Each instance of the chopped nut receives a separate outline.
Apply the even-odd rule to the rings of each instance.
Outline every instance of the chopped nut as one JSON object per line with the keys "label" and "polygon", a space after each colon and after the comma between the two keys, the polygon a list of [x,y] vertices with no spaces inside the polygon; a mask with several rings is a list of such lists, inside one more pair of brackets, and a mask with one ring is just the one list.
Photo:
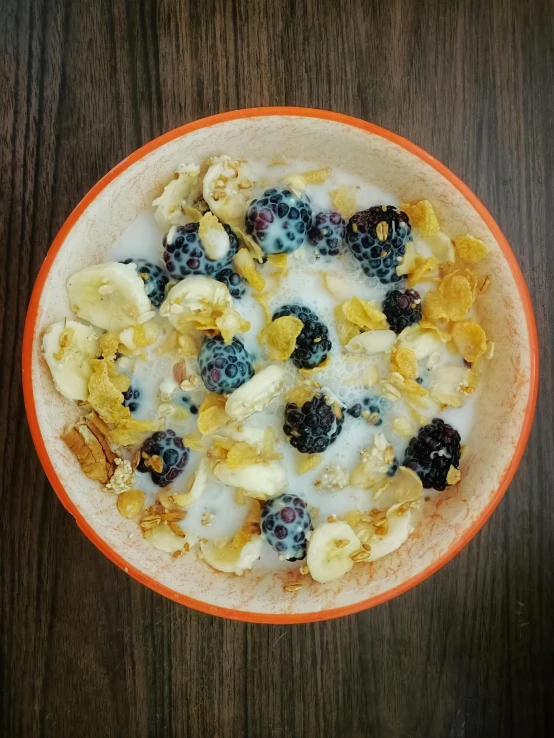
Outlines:
{"label": "chopped nut", "polygon": [[360,562],[366,560],[370,555],[370,551],[368,550],[363,549],[351,554],[350,558],[355,562]]}
{"label": "chopped nut", "polygon": [[283,587],[284,591],[293,593],[299,591],[304,586],[300,583],[295,583],[291,584],[288,584]]}

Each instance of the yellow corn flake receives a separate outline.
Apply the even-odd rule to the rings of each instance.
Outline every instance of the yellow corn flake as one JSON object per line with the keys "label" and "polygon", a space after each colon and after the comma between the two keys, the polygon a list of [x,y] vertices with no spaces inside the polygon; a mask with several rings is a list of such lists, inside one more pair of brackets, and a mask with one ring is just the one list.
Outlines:
{"label": "yellow corn flake", "polygon": [[400,264],[396,268],[396,272],[398,276],[403,276],[408,274],[414,270],[417,256],[413,242],[407,242],[405,253]]}
{"label": "yellow corn flake", "polygon": [[400,209],[408,215],[412,226],[418,229],[422,236],[431,236],[437,234],[440,230],[440,226],[431,202],[428,200],[422,200],[413,204],[404,203],[400,205]]}
{"label": "yellow corn flake", "polygon": [[303,322],[294,316],[284,316],[274,320],[258,334],[258,341],[267,345],[270,360],[286,360],[291,356],[296,346],[296,340],[303,328]]}
{"label": "yellow corn flake", "polygon": [[89,393],[88,401],[104,422],[112,424],[130,418],[130,410],[123,405],[123,393],[129,388],[130,380],[128,376],[118,374],[113,363],[107,359],[95,359],[91,361],[92,373],[89,379],[88,386]]}
{"label": "yellow corn flake", "polygon": [[438,320],[448,320],[448,316],[446,312],[440,292],[437,290],[431,290],[423,297],[422,312],[424,318],[429,321]]}
{"label": "yellow corn flake", "polygon": [[453,323],[452,332],[452,341],[458,353],[467,361],[472,363],[478,360],[487,350],[487,341],[485,332],[478,324],[471,320],[467,319]]}
{"label": "yellow corn flake", "polygon": [[447,474],[447,478],[446,479],[447,485],[454,485],[459,482],[461,478],[461,474],[460,470],[451,465]]}
{"label": "yellow corn flake", "polygon": [[296,451],[296,469],[298,474],[300,475],[310,471],[320,464],[323,459],[323,456],[319,454],[303,454]]}
{"label": "yellow corn flake", "polygon": [[372,304],[357,297],[354,297],[341,304],[342,311],[346,319],[363,331],[374,330],[384,330],[388,328],[387,317]]}
{"label": "yellow corn flake", "polygon": [[215,324],[222,336],[226,344],[229,344],[237,333],[244,333],[250,330],[251,324],[240,315],[237,311],[232,308],[226,308],[223,312],[220,317],[216,318]]}
{"label": "yellow corn flake", "polygon": [[413,350],[409,348],[398,348],[393,351],[390,359],[391,369],[398,372],[406,379],[416,379],[419,374],[417,358]]}
{"label": "yellow corn flake", "polygon": [[257,244],[251,236],[243,231],[239,228],[235,227],[233,230],[239,241],[244,248],[246,248],[253,258],[257,260],[259,263],[263,263],[264,257],[264,253],[260,246]]}
{"label": "yellow corn flake", "polygon": [[204,400],[199,410],[198,417],[198,431],[204,435],[211,433],[228,422],[229,419],[225,412],[225,408],[226,398],[215,393],[209,393]]}
{"label": "yellow corn flake", "polygon": [[268,262],[278,269],[285,269],[287,265],[288,257],[287,259],[287,254],[272,254],[268,256]]}
{"label": "yellow corn flake", "polygon": [[182,205],[181,209],[186,217],[192,222],[196,223],[201,221],[203,216],[201,212],[198,209],[188,205]]}
{"label": "yellow corn flake", "polygon": [[260,292],[264,290],[266,284],[264,278],[256,269],[253,258],[249,250],[242,247],[233,258],[233,264],[235,269],[250,285],[255,291]]}
{"label": "yellow corn flake", "polygon": [[310,376],[320,372],[327,368],[330,364],[331,360],[331,356],[332,355],[328,354],[325,360],[315,367],[308,369],[302,368],[298,370],[300,375],[306,376]]}
{"label": "yellow corn flake", "polygon": [[410,439],[415,434],[415,430],[412,424],[407,418],[403,417],[395,417],[392,421],[392,428],[395,433],[399,436],[403,438]]}
{"label": "yellow corn flake", "polygon": [[483,241],[468,234],[467,235],[456,238],[454,242],[457,255],[462,261],[473,264],[478,263],[487,257],[487,247]]}
{"label": "yellow corn flake", "polygon": [[473,298],[474,302],[478,292],[478,284],[479,280],[476,274],[466,267],[460,274],[465,277],[470,285],[472,290]]}
{"label": "yellow corn flake", "polygon": [[189,334],[178,334],[177,339],[177,343],[179,352],[186,357],[194,357],[198,355],[199,351],[199,347],[197,342],[193,336]]}
{"label": "yellow corn flake", "polygon": [[330,192],[330,197],[333,208],[339,212],[347,220],[351,218],[357,210],[357,201],[355,189],[346,185],[340,185],[337,189]]}
{"label": "yellow corn flake", "polygon": [[119,348],[119,336],[111,333],[104,333],[99,340],[100,353],[105,359],[114,360]]}
{"label": "yellow corn flake", "polygon": [[309,402],[314,397],[316,388],[307,384],[299,384],[285,394],[287,402],[295,404],[299,407],[303,406],[305,402]]}
{"label": "yellow corn flake", "polygon": [[301,197],[306,190],[307,186],[307,183],[303,175],[298,173],[294,174],[287,175],[283,178],[283,182],[287,185],[291,191],[299,197]]}
{"label": "yellow corn flake", "polygon": [[423,257],[417,256],[415,259],[413,268],[408,275],[408,287],[412,287],[416,284],[423,281],[430,281],[430,275],[438,270],[438,260],[433,256],[424,259]]}
{"label": "yellow corn flake", "polygon": [[145,434],[154,432],[160,430],[163,426],[162,422],[158,421],[141,420],[129,419],[118,422],[114,430],[111,431],[111,438],[114,444],[125,446],[131,446],[141,442]]}
{"label": "yellow corn flake", "polygon": [[356,509],[356,510],[347,511],[342,517],[347,524],[352,528],[360,522],[362,518],[362,514],[360,510]]}
{"label": "yellow corn flake", "polygon": [[444,278],[440,284],[439,291],[441,297],[444,310],[449,319],[453,321],[458,321],[464,319],[474,300],[473,292],[470,284],[466,278],[456,273],[452,273]]}
{"label": "yellow corn flake", "polygon": [[467,395],[471,395],[476,391],[480,377],[479,373],[472,369],[468,369],[465,376],[464,380],[460,386],[459,391]]}
{"label": "yellow corn flake", "polygon": [[452,338],[451,334],[448,330],[444,330],[435,324],[427,320],[423,320],[419,322],[419,327],[424,331],[432,332],[436,333],[437,337],[444,343],[448,343]]}
{"label": "yellow corn flake", "polygon": [[264,318],[266,326],[270,324],[272,320],[272,314],[268,302],[269,296],[266,292],[252,294],[254,298],[260,305],[264,313]]}
{"label": "yellow corn flake", "polygon": [[341,345],[345,345],[353,338],[360,334],[361,330],[354,324],[349,321],[344,314],[341,304],[334,308],[335,325],[338,337]]}
{"label": "yellow corn flake", "polygon": [[199,432],[195,432],[187,434],[183,438],[183,442],[186,447],[192,450],[199,451],[203,450],[202,440],[202,436]]}
{"label": "yellow corn flake", "polygon": [[322,168],[317,170],[311,170],[302,174],[304,179],[307,184],[323,184],[331,177],[332,173],[332,168]]}
{"label": "yellow corn flake", "polygon": [[165,340],[156,350],[156,354],[161,355],[176,352],[178,349],[178,340],[179,334],[176,330],[172,330],[169,334]]}
{"label": "yellow corn flake", "polygon": [[242,469],[253,465],[259,460],[259,456],[257,447],[244,442],[236,442],[228,452],[226,460],[226,466],[230,469]]}

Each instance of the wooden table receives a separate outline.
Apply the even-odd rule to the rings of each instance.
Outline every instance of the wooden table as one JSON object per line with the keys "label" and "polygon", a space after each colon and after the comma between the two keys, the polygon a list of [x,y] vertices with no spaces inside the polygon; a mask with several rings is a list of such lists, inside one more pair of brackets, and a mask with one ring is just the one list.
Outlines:
{"label": "wooden table", "polygon": [[[87,737],[329,738],[540,738],[554,735],[553,355],[554,129],[554,7],[551,0],[427,0],[243,0],[4,0],[0,3],[1,73],[0,202],[0,331],[2,366],[0,390],[1,508],[0,541],[0,734],[1,738]],[[421,145],[460,175],[494,214],[517,254],[534,300],[542,351],[542,391],[528,451],[512,485],[493,518],[456,559],[410,593],[370,611],[338,621],[293,627],[229,623],[185,609],[145,589],[111,564],[82,535],[47,483],[30,440],[20,388],[20,346],[26,306],[38,268],[55,234],[76,203],[104,173],[141,144],[182,123],[225,109],[278,104],[322,107],[355,115],[389,128]]]}

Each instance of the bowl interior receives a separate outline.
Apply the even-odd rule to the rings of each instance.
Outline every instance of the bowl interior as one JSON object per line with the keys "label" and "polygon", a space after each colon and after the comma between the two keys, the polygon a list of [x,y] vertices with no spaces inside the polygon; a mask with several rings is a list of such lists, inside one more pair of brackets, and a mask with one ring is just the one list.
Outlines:
{"label": "bowl interior", "polygon": [[[23,361],[30,370],[32,397],[27,396],[31,423],[42,460],[60,497],[95,543],[116,562],[145,583],[172,598],[204,610],[239,618],[278,622],[330,617],[381,602],[424,578],[462,547],[490,514],[514,470],[521,451],[534,391],[532,316],[521,276],[510,252],[507,259],[503,237],[459,188],[427,156],[427,161],[370,126],[356,127],[338,115],[336,120],[317,117],[273,114],[256,117],[228,117],[191,131],[186,127],[163,137],[164,143],[123,163],[87,196],[83,212],[70,220],[53,247],[57,250],[45,280],[39,277],[38,309],[29,316],[32,348]],[[175,561],[150,547],[142,538],[135,521],[121,519],[111,498],[81,473],[77,462],[58,435],[76,414],[74,406],[57,394],[40,351],[41,332],[48,324],[70,313],[64,285],[69,275],[81,268],[106,259],[115,240],[160,191],[180,162],[200,161],[206,156],[220,153],[265,160],[276,155],[313,160],[323,166],[342,167],[397,195],[402,200],[431,199],[444,230],[452,237],[469,232],[485,241],[491,254],[482,271],[492,276],[490,288],[478,301],[479,319],[495,346],[495,355],[483,379],[475,420],[462,466],[462,483],[427,502],[424,521],[403,547],[382,561],[357,567],[345,578],[325,586],[313,582],[294,595],[283,597],[283,573],[248,572],[241,578],[220,574],[190,556]]]}

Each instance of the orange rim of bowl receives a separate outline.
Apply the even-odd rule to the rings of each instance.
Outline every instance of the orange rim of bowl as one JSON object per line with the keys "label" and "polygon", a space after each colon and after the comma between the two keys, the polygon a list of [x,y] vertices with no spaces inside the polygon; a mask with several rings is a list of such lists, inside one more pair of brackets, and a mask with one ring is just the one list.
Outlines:
{"label": "orange rim of bowl", "polygon": [[[485,207],[472,191],[443,164],[413,143],[388,130],[354,117],[325,110],[287,106],[253,108],[221,113],[183,125],[151,141],[131,154],[106,174],[85,196],[66,220],[52,244],[41,267],[32,292],[25,323],[22,357],[22,376],[25,406],[32,437],[41,463],[52,486],[64,506],[73,516],[82,532],[114,563],[145,586],[170,599],[202,612],[234,620],[273,624],[303,623],[331,619],[353,614],[385,602],[405,592],[425,580],[454,557],[482,527],[496,508],[513,478],[523,455],[531,429],[536,403],[538,380],[538,340],[532,304],[523,275],[513,252],[501,230]],[[41,433],[35,406],[32,379],[32,355],[37,314],[43,289],[56,256],[69,233],[79,218],[100,192],[125,170],[151,152],[170,141],[186,134],[232,120],[265,116],[308,117],[345,124],[379,136],[405,149],[425,162],[449,181],[477,211],[493,235],[501,249],[513,275],[523,304],[530,346],[530,369],[529,398],[520,436],[510,463],[507,467],[496,491],[473,525],[440,557],[418,574],[386,592],[347,606],[311,612],[292,614],[281,613],[273,614],[237,610],[209,604],[177,592],[153,579],[129,563],[109,546],[89,524],[69,497],[51,462]]]}

